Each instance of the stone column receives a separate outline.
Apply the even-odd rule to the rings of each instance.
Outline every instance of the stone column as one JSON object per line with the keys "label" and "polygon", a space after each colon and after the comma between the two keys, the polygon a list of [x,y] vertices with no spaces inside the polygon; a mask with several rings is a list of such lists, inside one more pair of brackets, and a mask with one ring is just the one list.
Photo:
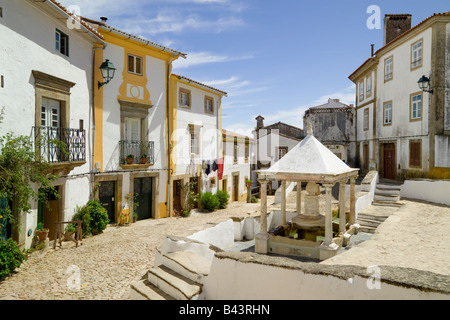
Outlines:
{"label": "stone column", "polygon": [[267,230],[268,230],[267,221],[267,185],[268,181],[260,180],[260,187],[261,203],[260,232],[255,237],[255,252],[259,254],[267,254],[269,250],[269,236]]}
{"label": "stone column", "polygon": [[287,223],[286,214],[286,182],[287,181],[283,180],[281,182],[281,224],[284,225]]}
{"label": "stone column", "polygon": [[259,181],[261,185],[260,185],[261,205],[261,211],[260,228],[261,226],[260,232],[263,233],[267,233],[267,185],[268,181]]}
{"label": "stone column", "polygon": [[356,177],[355,179],[354,177],[350,179],[351,186],[350,189],[350,209],[349,224],[351,225],[355,224],[356,220],[356,202],[355,185]]}
{"label": "stone column", "polygon": [[340,233],[345,234],[346,230],[346,206],[345,187],[346,181],[340,181],[339,184],[339,229]]}
{"label": "stone column", "polygon": [[332,184],[324,184],[325,189],[326,193],[326,201],[325,228],[325,238],[324,245],[330,245],[332,242],[333,236],[332,215],[331,199],[332,195],[331,192],[334,185]]}
{"label": "stone column", "polygon": [[297,214],[301,214],[301,182],[297,182],[297,198],[296,196],[297,204]]}

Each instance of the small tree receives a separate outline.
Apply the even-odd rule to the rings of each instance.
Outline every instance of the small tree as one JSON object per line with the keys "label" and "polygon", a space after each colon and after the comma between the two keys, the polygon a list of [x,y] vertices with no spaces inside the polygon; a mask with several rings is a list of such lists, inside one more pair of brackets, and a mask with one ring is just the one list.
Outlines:
{"label": "small tree", "polygon": [[[23,136],[16,136],[12,133],[8,133],[0,139],[0,195],[10,203],[14,202],[17,212],[29,212],[31,208],[30,200],[47,202],[49,195],[52,195],[58,198],[57,190],[49,184],[58,178],[58,176],[49,174],[51,165],[36,155],[29,137]],[[11,208],[8,206],[3,213],[7,216],[10,223],[16,224]],[[37,193],[33,187],[33,183],[39,187]]]}
{"label": "small tree", "polygon": [[196,181],[191,181],[193,182],[189,182],[182,186],[183,193],[184,199],[184,207],[182,211],[182,215],[186,217],[187,216],[188,216],[194,207],[194,205],[198,202],[199,198],[199,196],[197,192],[195,192],[196,187],[197,183]]}

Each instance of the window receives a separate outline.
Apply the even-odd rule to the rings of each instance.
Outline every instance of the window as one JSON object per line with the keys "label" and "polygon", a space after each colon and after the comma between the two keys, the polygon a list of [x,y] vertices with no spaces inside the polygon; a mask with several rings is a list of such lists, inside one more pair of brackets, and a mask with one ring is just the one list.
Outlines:
{"label": "window", "polygon": [[385,81],[391,80],[393,77],[393,57],[388,57],[390,58],[385,59]]}
{"label": "window", "polygon": [[364,82],[361,82],[359,85],[359,99],[360,101],[364,100]]}
{"label": "window", "polygon": [[384,125],[388,125],[392,124],[392,102],[385,102],[384,105],[384,113],[383,111],[384,117],[383,123]]}
{"label": "window", "polygon": [[179,95],[179,104],[182,106],[186,107],[190,107],[191,102],[191,98],[190,91],[183,89],[180,88]]}
{"label": "window", "polygon": [[198,155],[200,154],[199,141],[199,132],[196,128],[195,126],[191,125],[190,128],[190,151],[191,155]]}
{"label": "window", "polygon": [[245,146],[245,161],[248,162],[249,156],[249,143],[250,142],[246,141]]}
{"label": "window", "polygon": [[421,167],[421,141],[410,141],[409,146],[410,155],[409,166],[412,167]]}
{"label": "window", "polygon": [[143,58],[132,55],[128,55],[128,72],[131,73],[139,75],[142,75],[142,59]]}
{"label": "window", "polygon": [[237,163],[238,161],[238,147],[237,138],[234,138],[234,163]]}
{"label": "window", "polygon": [[422,46],[422,40],[419,40],[419,41],[411,45],[411,69],[414,69],[422,66],[422,55],[423,51]]}
{"label": "window", "polygon": [[279,147],[278,154],[278,158],[279,160],[283,157],[288,153],[288,147]]}
{"label": "window", "polygon": [[366,85],[367,87],[366,96],[369,97],[372,95],[372,76],[369,76],[367,79],[367,85]]}
{"label": "window", "polygon": [[369,110],[368,108],[364,110],[363,126],[364,130],[365,131],[369,130]]}
{"label": "window", "polygon": [[65,34],[58,30],[56,30],[55,35],[55,42],[56,50],[63,54],[67,56],[69,56],[69,37]]}
{"label": "window", "polygon": [[213,114],[214,112],[214,105],[213,107],[214,102],[213,98],[209,97],[205,97],[205,112]]}
{"label": "window", "polygon": [[417,94],[412,94],[410,100],[410,120],[420,120],[422,116],[422,93],[415,93]]}

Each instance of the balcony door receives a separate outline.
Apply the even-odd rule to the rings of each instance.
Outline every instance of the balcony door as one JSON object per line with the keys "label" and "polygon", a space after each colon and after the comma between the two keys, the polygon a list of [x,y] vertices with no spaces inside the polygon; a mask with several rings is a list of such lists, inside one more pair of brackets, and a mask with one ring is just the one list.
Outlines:
{"label": "balcony door", "polygon": [[55,100],[47,98],[42,98],[41,117],[41,126],[46,127],[52,128],[56,129],[60,127],[61,121],[61,105],[60,101]]}
{"label": "balcony door", "polygon": [[141,141],[141,119],[139,118],[125,118],[125,133],[126,141]]}

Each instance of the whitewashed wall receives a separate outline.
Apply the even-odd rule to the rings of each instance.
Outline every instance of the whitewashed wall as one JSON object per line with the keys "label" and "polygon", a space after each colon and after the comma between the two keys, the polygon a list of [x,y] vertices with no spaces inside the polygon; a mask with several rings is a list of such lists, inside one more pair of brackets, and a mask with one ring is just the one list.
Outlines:
{"label": "whitewashed wall", "polygon": [[400,196],[403,198],[419,199],[420,200],[428,201],[440,204],[449,205],[450,207],[450,180],[431,180],[422,179],[418,180],[405,180],[403,185],[401,187]]}
{"label": "whitewashed wall", "polygon": [[[71,89],[70,102],[70,128],[79,129],[79,119],[84,120],[84,128],[86,132],[86,164],[73,170],[69,175],[89,173],[90,167],[91,136],[89,130],[91,118],[91,103],[93,50],[91,40],[67,28],[66,19],[56,19],[26,1],[0,1],[3,8],[3,16],[0,20],[0,72],[4,79],[4,88],[0,88],[0,108],[4,108],[4,119],[0,127],[0,135],[4,135],[7,131],[11,131],[18,135],[30,136],[35,125],[35,81],[31,70],[36,70],[77,84]],[[85,204],[89,198],[89,180],[85,175],[78,178],[61,179],[53,184],[62,186],[64,193],[64,202],[62,211],[65,219],[71,219],[76,204]],[[62,55],[55,48],[55,34],[56,28],[69,35],[69,56]],[[21,234],[26,234],[29,229],[35,230],[37,223],[37,204],[35,203],[31,211],[24,220],[26,225],[21,226]],[[31,247],[32,236],[25,236],[25,248]]]}

